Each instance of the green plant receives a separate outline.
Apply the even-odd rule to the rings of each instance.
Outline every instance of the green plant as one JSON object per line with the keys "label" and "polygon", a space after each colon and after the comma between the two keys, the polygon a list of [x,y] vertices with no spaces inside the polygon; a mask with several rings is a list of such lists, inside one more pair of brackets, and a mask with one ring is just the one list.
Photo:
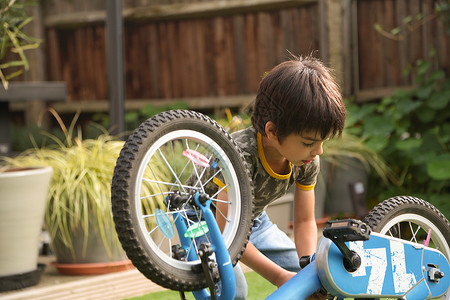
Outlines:
{"label": "green plant", "polygon": [[408,15],[402,19],[402,24],[389,30],[384,29],[379,23],[374,24],[374,29],[383,36],[388,38],[392,40],[404,40],[412,33],[421,28],[427,23],[439,18],[441,19],[446,29],[446,33],[450,33],[450,5],[449,0],[439,0],[434,2],[434,10],[425,14],[421,12],[414,15]]}
{"label": "green plant", "polygon": [[375,151],[368,147],[362,139],[346,131],[344,131],[341,137],[334,138],[324,143],[324,151],[321,157],[325,160],[334,165],[342,165],[342,158],[353,158],[361,162],[367,171],[373,170],[375,175],[376,175],[386,184],[393,181],[396,182],[396,177],[392,170],[387,165],[383,158]]}
{"label": "green plant", "polygon": [[[52,111],[58,121],[65,136],[63,141],[51,134],[43,131],[43,135],[51,139],[53,143],[49,146],[31,148],[14,158],[6,157],[2,158],[9,167],[16,166],[27,166],[48,165],[53,168],[53,176],[50,185],[45,218],[47,228],[50,234],[51,240],[58,238],[69,250],[74,258],[73,241],[74,232],[82,230],[85,249],[89,234],[95,231],[99,233],[106,250],[112,258],[111,243],[107,236],[112,232],[113,224],[111,208],[111,184],[114,167],[120,151],[123,146],[123,142],[116,139],[106,132],[95,139],[82,139],[81,130],[74,130],[78,115],[73,120],[68,129],[62,122],[56,112]],[[141,192],[142,197],[161,192],[152,184],[143,185]],[[153,202],[143,203],[143,209],[150,213],[157,207]],[[171,174],[158,174],[162,178]],[[92,229],[93,224],[97,229]],[[160,206],[164,205],[161,200]]]}
{"label": "green plant", "polygon": [[[363,138],[368,146],[373,150],[380,153],[399,177],[398,184],[379,191],[381,199],[400,194],[412,194],[428,200],[449,216],[450,212],[450,203],[448,199],[450,192],[450,155],[449,151],[450,139],[450,80],[443,70],[432,71],[432,63],[424,60],[418,60],[415,66],[409,70],[414,71],[416,76],[416,88],[410,91],[397,90],[392,97],[386,97],[378,103],[367,103],[360,105],[353,103],[348,104],[349,116],[349,131]],[[430,58],[434,58],[434,52],[430,52]]]}
{"label": "green plant", "polygon": [[230,133],[243,129],[251,125],[250,115],[242,113],[243,114],[234,115],[234,116],[229,108],[224,109],[225,117],[226,118],[215,118],[218,123],[222,126],[223,126],[226,131]]}
{"label": "green plant", "polygon": [[0,2],[0,79],[5,89],[8,89],[8,81],[13,78],[22,74],[24,70],[28,70],[29,66],[25,51],[28,50],[37,48],[40,44],[40,40],[34,38],[24,33],[23,28],[32,21],[32,18],[27,16],[25,8],[34,4],[34,1],[18,0],[5,0]]}

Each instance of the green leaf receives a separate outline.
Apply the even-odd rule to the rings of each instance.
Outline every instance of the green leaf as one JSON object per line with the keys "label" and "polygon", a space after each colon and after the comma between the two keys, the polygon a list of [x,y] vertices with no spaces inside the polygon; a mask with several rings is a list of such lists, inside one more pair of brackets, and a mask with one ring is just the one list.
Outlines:
{"label": "green leaf", "polygon": [[389,142],[389,139],[383,136],[375,136],[368,138],[365,143],[369,148],[376,152],[379,152],[386,148]]}
{"label": "green leaf", "polygon": [[401,113],[402,116],[406,115],[418,108],[421,104],[421,102],[419,101],[415,101],[411,99],[404,99],[404,100],[397,102],[395,107],[398,112]]}
{"label": "green leaf", "polygon": [[434,120],[436,115],[436,113],[434,110],[430,109],[424,108],[418,115],[419,118],[422,123],[428,123]]}
{"label": "green leaf", "polygon": [[364,129],[366,133],[377,136],[378,135],[384,135],[388,134],[394,130],[395,128],[395,121],[391,118],[387,118],[383,116],[374,116],[364,120]]}
{"label": "green leaf", "polygon": [[442,125],[441,129],[442,135],[450,137],[450,123],[446,123]]}
{"label": "green leaf", "polygon": [[434,87],[433,83],[432,85],[428,85],[420,87],[417,91],[417,96],[421,99],[427,99],[430,95],[434,88]]}
{"label": "green leaf", "polygon": [[408,16],[403,19],[403,23],[406,24],[410,23],[412,20],[412,16]]}
{"label": "green leaf", "polygon": [[420,75],[424,75],[428,70],[431,66],[431,63],[420,60],[419,60],[417,64],[418,65],[417,74]]}
{"label": "green leaf", "polygon": [[423,141],[419,139],[415,139],[409,138],[410,139],[401,140],[396,143],[396,145],[395,145],[398,150],[407,151],[408,151],[419,148],[422,145]]}
{"label": "green leaf", "polygon": [[444,71],[440,70],[439,70],[435,72],[431,75],[431,79],[434,80],[439,80],[445,78],[445,76],[446,76]]}
{"label": "green leaf", "polygon": [[450,159],[446,160],[438,160],[430,162],[427,165],[427,169],[428,175],[432,178],[436,180],[446,180],[450,179]]}
{"label": "green leaf", "polygon": [[398,35],[399,34],[401,30],[400,27],[395,27],[397,28],[393,28],[391,31],[391,34],[396,35]]}
{"label": "green leaf", "polygon": [[139,115],[138,114],[138,113],[133,111],[131,112],[127,112],[125,115],[125,121],[128,122],[132,122],[138,120]]}
{"label": "green leaf", "polygon": [[435,57],[436,53],[437,53],[436,49],[434,47],[430,49],[428,53],[428,56],[431,57]]}
{"label": "green leaf", "polygon": [[421,146],[421,150],[424,151],[434,153],[444,153],[442,146],[439,142],[437,138],[436,132],[434,128],[429,128],[428,130],[424,131],[421,137],[423,141],[423,145]]}
{"label": "green leaf", "polygon": [[407,132],[409,127],[411,124],[410,120],[406,118],[402,118],[396,122],[396,128],[395,132],[400,136],[405,132]]}
{"label": "green leaf", "polygon": [[428,105],[429,107],[437,110],[446,107],[450,100],[450,90],[444,90],[435,93],[430,97],[428,101]]}

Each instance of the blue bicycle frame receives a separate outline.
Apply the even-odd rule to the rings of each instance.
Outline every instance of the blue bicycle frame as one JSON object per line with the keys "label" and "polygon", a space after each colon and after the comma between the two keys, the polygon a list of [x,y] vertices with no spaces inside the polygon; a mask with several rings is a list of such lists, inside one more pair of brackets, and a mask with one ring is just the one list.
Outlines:
{"label": "blue bicycle frame", "polygon": [[[197,206],[201,209],[203,217],[208,227],[213,250],[218,267],[220,276],[221,284],[222,287],[220,292],[217,296],[218,299],[223,300],[234,299],[236,291],[235,277],[232,263],[220,229],[216,221],[215,217],[210,208],[211,203],[211,199],[207,199],[205,203],[201,203],[198,191],[194,196],[194,200]],[[202,290],[193,292],[194,297],[198,300],[210,299],[210,294],[206,288]],[[177,218],[175,215],[175,222],[178,232],[184,233],[188,230],[182,218]],[[191,238],[188,238],[180,234],[179,236],[182,247],[186,249],[192,248]],[[188,255],[188,260],[192,261],[198,259],[196,252],[191,249],[191,251],[187,251]]]}
{"label": "blue bicycle frame", "polygon": [[[438,250],[419,244],[371,232],[369,240],[344,242],[349,249],[357,253],[361,259],[361,266],[356,270],[351,272],[346,269],[343,262],[343,255],[336,245],[330,239],[322,237],[319,241],[316,253],[313,257],[313,261],[266,299],[272,300],[281,299],[305,299],[323,286],[329,293],[342,299],[347,298],[399,298],[411,300],[419,300],[440,297],[447,291],[450,285],[450,265],[444,255]],[[210,208],[211,200],[209,199],[203,204],[199,201],[198,192],[194,198],[196,204],[200,207],[209,230],[213,249],[218,266],[222,288],[218,300],[234,300],[236,289],[234,272],[230,257],[213,213]],[[197,300],[210,299],[209,291],[205,290],[192,292]],[[186,232],[186,225],[182,222],[176,222],[179,232]],[[182,245],[189,247],[191,240],[182,240]],[[198,258],[193,250],[193,256],[188,258],[193,260]]]}
{"label": "blue bicycle frame", "polygon": [[296,275],[267,298],[271,300],[280,299],[305,299],[322,286],[331,294],[341,298],[399,298],[411,300],[420,300],[441,297],[448,289],[450,285],[450,276],[438,277],[445,274],[450,274],[450,266],[444,255],[437,250],[422,245],[383,235],[372,233],[367,241],[348,242],[347,246],[352,250],[358,253],[362,261],[360,268],[354,272],[350,272],[345,269],[343,262],[343,255],[332,241],[324,237],[320,239],[314,261]]}

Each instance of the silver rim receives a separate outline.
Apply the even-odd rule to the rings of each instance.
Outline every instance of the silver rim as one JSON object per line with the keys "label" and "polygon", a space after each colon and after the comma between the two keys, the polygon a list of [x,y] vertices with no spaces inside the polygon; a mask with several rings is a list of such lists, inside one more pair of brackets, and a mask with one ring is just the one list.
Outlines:
{"label": "silver rim", "polygon": [[432,222],[420,215],[409,213],[411,214],[402,214],[390,220],[380,231],[381,234],[393,236],[401,239],[405,239],[413,242],[422,244],[424,239],[428,234],[429,230],[431,230],[430,242],[429,246],[442,252],[448,260],[450,257],[450,249],[443,234]]}
{"label": "silver rim", "polygon": [[[218,213],[226,218],[226,224],[223,230],[223,235],[226,246],[230,247],[238,230],[241,211],[240,191],[236,172],[228,156],[216,142],[207,136],[199,132],[191,130],[177,130],[164,135],[157,140],[147,151],[139,167],[134,192],[135,212],[138,222],[138,228],[145,238],[145,242],[153,253],[160,257],[164,263],[183,270],[191,270],[191,265],[199,261],[179,260],[172,258],[172,246],[180,243],[176,232],[175,219],[182,217],[187,224],[193,224],[198,221],[192,219],[192,213],[194,218],[201,219],[201,211],[192,207],[179,209],[176,214],[165,206],[161,204],[168,195],[176,191],[183,195],[187,195],[194,189],[204,193],[204,185],[211,185],[214,177],[221,177],[225,186],[218,187],[215,193],[210,195],[212,202],[211,207],[215,207]],[[227,212],[222,212],[217,206],[218,201],[217,196],[218,192],[226,189],[228,199],[226,203]],[[157,224],[157,216],[165,220],[170,230],[170,235]],[[187,150],[199,155],[203,160],[198,161],[182,154]],[[197,250],[199,243],[193,239],[191,245]],[[209,170],[215,161],[217,165],[213,171]],[[209,239],[204,235],[207,242]]]}

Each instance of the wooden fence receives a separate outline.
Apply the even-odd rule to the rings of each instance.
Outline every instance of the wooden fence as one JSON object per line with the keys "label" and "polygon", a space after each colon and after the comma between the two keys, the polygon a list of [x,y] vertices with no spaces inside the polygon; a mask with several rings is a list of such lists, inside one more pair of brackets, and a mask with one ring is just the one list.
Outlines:
{"label": "wooden fence", "polygon": [[[126,19],[124,39],[125,53],[126,99],[159,99],[227,96],[232,95],[255,94],[260,78],[275,65],[289,57],[289,52],[298,55],[305,55],[319,48],[318,7],[317,3],[306,3],[302,1],[300,6],[270,11],[260,11],[188,18],[155,20],[148,13],[148,18]],[[88,26],[78,26],[70,28],[58,27],[47,27],[47,42],[48,72],[50,80],[62,80],[66,82],[71,100],[83,100],[88,101],[103,100],[107,98],[107,90],[105,58],[105,31],[103,23],[95,23]]]}
{"label": "wooden fence", "polygon": [[[427,58],[428,50],[435,49],[434,65],[450,72],[450,38],[441,19],[434,15],[435,0],[264,0],[211,0],[205,1],[183,0],[124,0],[124,23],[125,71],[127,107],[134,103],[165,103],[176,100],[202,101],[204,107],[213,107],[224,101],[222,105],[243,105],[251,99],[263,74],[278,63],[288,58],[290,52],[296,55],[306,55],[313,53],[335,68],[345,96],[352,96],[361,101],[376,99],[392,93],[394,89],[401,87],[407,88],[414,84],[414,78],[403,74],[403,70],[420,58]],[[107,91],[104,0],[88,0],[56,1],[43,7],[44,45],[46,61],[46,80],[66,81],[69,103],[59,105],[63,108],[75,103],[81,103],[92,110],[107,109]],[[400,25],[402,39],[397,41],[387,37],[374,29],[375,23],[388,32]],[[414,17],[422,15],[422,20],[405,25],[404,20],[409,16]],[[408,29],[414,23],[413,30]]]}
{"label": "wooden fence", "polygon": [[[357,20],[354,34],[357,47],[353,50],[354,56],[358,58],[355,64],[357,68],[353,76],[354,86],[354,93],[361,99],[369,99],[389,93],[395,88],[414,85],[414,79],[412,75],[405,75],[403,71],[414,65],[418,59],[424,59],[432,61],[436,66],[445,69],[448,77],[450,70],[450,35],[445,32],[446,28],[442,21],[434,11],[435,1],[405,0],[355,0],[357,7],[355,16]],[[391,30],[397,28],[401,29],[399,34],[392,35]],[[436,51],[433,59],[429,57],[430,50]],[[375,30],[376,23],[381,27],[381,32]]]}

